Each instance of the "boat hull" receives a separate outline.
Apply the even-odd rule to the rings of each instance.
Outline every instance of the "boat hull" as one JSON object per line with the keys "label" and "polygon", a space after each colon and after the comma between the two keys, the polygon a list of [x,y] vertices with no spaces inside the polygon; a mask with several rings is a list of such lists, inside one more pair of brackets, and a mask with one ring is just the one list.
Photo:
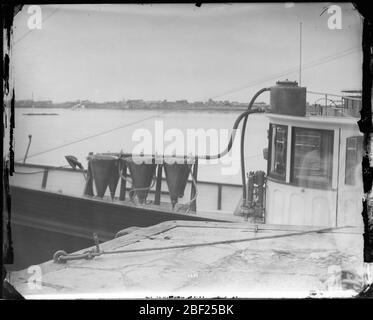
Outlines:
{"label": "boat hull", "polygon": [[14,264],[5,266],[9,270],[19,270],[51,259],[55,251],[62,249],[72,252],[93,245],[93,232],[97,233],[101,242],[112,239],[118,231],[130,227],[148,227],[165,221],[174,220],[205,221],[220,221],[192,214],[183,214],[154,208],[131,205],[124,203],[113,202],[91,198],[74,196],[41,190],[36,190],[13,186],[11,190],[12,204],[12,234],[14,253]]}

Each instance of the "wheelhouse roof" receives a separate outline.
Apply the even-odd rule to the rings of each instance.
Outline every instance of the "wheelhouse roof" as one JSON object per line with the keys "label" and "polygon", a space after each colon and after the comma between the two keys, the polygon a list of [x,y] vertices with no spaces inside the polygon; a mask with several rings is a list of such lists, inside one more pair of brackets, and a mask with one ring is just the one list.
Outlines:
{"label": "wheelhouse roof", "polygon": [[325,128],[327,127],[335,129],[335,128],[342,127],[350,129],[355,129],[360,132],[357,122],[359,119],[355,117],[351,117],[331,116],[306,116],[302,117],[286,115],[271,113],[267,115],[270,121],[271,122],[275,122],[281,124],[290,125],[294,126],[299,125],[312,128]]}

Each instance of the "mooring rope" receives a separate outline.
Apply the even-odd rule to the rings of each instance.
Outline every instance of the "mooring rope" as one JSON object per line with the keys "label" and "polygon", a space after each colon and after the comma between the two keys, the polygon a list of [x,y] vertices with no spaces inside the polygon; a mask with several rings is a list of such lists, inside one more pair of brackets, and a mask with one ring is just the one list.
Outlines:
{"label": "mooring rope", "polygon": [[[133,197],[134,197],[133,194],[137,191],[148,191],[153,188],[156,182],[156,174],[155,172],[152,178],[151,184],[149,187],[139,188],[133,188],[133,179],[129,177],[124,176],[123,173],[123,169],[120,165],[118,166],[119,172],[119,177],[124,180],[132,184],[130,185],[132,186],[128,192],[129,192],[129,195],[132,202],[134,202]],[[149,203],[151,203],[150,201]]]}
{"label": "mooring rope", "polygon": [[[149,187],[137,188],[132,188],[129,190],[129,194],[135,194],[134,193],[137,191],[148,191],[152,188],[153,188],[156,182],[156,178],[155,173],[153,177],[152,176],[152,181],[150,186]],[[130,196],[130,198],[133,198],[134,196],[131,197],[131,195]],[[149,203],[151,203],[150,201]]]}
{"label": "mooring rope", "polygon": [[[183,204],[183,206],[187,206],[188,207],[185,213],[189,213],[190,212],[192,203],[197,199],[198,194],[198,190],[197,183],[193,175],[193,173],[191,167],[189,167],[190,177],[191,175],[192,184],[193,184],[195,189],[195,193],[194,197],[187,202],[188,203]],[[180,207],[178,210],[179,211]]]}
{"label": "mooring rope", "polygon": [[[131,253],[156,251],[176,249],[196,248],[197,247],[227,244],[261,240],[270,239],[282,238],[287,237],[304,235],[314,233],[321,233],[339,229],[344,228],[346,226],[334,228],[332,227],[290,233],[282,234],[277,234],[269,236],[263,236],[251,238],[232,239],[199,243],[168,246],[158,247],[151,247],[135,249],[127,249],[111,251],[101,251],[99,247],[97,236],[94,233],[95,244],[95,248],[84,252],[79,254],[68,254],[62,250],[57,251],[53,256],[54,263],[65,263],[69,260],[74,260],[87,259],[89,260],[102,255]],[[260,230],[257,224],[253,231],[256,235],[259,230]]]}

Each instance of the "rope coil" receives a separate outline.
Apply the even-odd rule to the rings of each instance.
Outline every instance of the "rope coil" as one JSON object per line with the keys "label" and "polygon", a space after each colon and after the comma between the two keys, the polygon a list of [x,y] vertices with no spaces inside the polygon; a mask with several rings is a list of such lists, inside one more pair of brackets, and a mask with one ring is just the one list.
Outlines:
{"label": "rope coil", "polygon": [[130,200],[134,202],[134,193],[137,191],[148,191],[153,188],[156,182],[156,174],[153,175],[151,184],[149,187],[139,188],[133,188],[133,179],[129,177],[124,176],[123,173],[123,167],[122,169],[119,165],[119,177],[125,181],[131,183],[131,188],[129,191]]}

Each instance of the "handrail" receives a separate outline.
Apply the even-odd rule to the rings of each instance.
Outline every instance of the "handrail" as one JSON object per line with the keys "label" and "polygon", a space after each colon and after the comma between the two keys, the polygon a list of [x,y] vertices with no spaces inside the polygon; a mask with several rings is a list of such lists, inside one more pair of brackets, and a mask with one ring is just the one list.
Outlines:
{"label": "handrail", "polygon": [[[64,171],[73,172],[87,173],[87,169],[81,170],[83,169],[76,169],[61,167],[56,167],[48,165],[44,165],[25,163],[15,162],[14,164],[15,166],[37,168],[43,170],[43,169],[48,170]],[[218,182],[208,181],[198,180],[198,184],[215,185],[219,185],[219,184],[226,187],[243,187],[239,184],[229,183],[222,182],[224,183]],[[165,177],[162,177],[162,181],[166,181]],[[193,181],[190,179],[186,181],[190,183]],[[43,174],[44,171],[39,172]]]}
{"label": "handrail", "polygon": [[54,170],[63,171],[70,171],[86,173],[88,171],[85,169],[74,169],[70,167],[62,166],[61,166],[41,165],[37,164],[28,163],[14,162],[14,166],[27,167],[42,169]]}
{"label": "handrail", "polygon": [[310,91],[307,90],[307,93],[319,95],[325,96],[329,96],[342,98],[350,100],[361,101],[362,101],[362,99],[357,97],[349,97],[349,96],[333,94],[327,93],[318,92]]}
{"label": "handrail", "polygon": [[[48,166],[48,165],[29,164],[19,163],[15,163],[15,166],[27,167],[31,167],[41,169],[38,173],[43,173],[42,183],[41,188],[46,189],[47,182],[48,176],[49,171],[54,171],[52,170],[61,171],[67,171],[79,173],[78,172],[85,174],[87,170],[68,168]],[[208,185],[217,187],[217,207],[216,205],[217,210],[222,210],[222,196],[224,187],[242,188],[243,187],[239,184],[226,183],[207,181],[198,181],[198,184],[203,185]],[[161,194],[164,195],[168,195],[170,191],[162,191]],[[151,188],[148,192],[152,194],[157,191]],[[187,183],[193,184],[193,180],[189,179],[188,178]],[[166,178],[162,176],[162,182],[166,182]],[[132,190],[130,187],[126,187],[126,191]]]}

